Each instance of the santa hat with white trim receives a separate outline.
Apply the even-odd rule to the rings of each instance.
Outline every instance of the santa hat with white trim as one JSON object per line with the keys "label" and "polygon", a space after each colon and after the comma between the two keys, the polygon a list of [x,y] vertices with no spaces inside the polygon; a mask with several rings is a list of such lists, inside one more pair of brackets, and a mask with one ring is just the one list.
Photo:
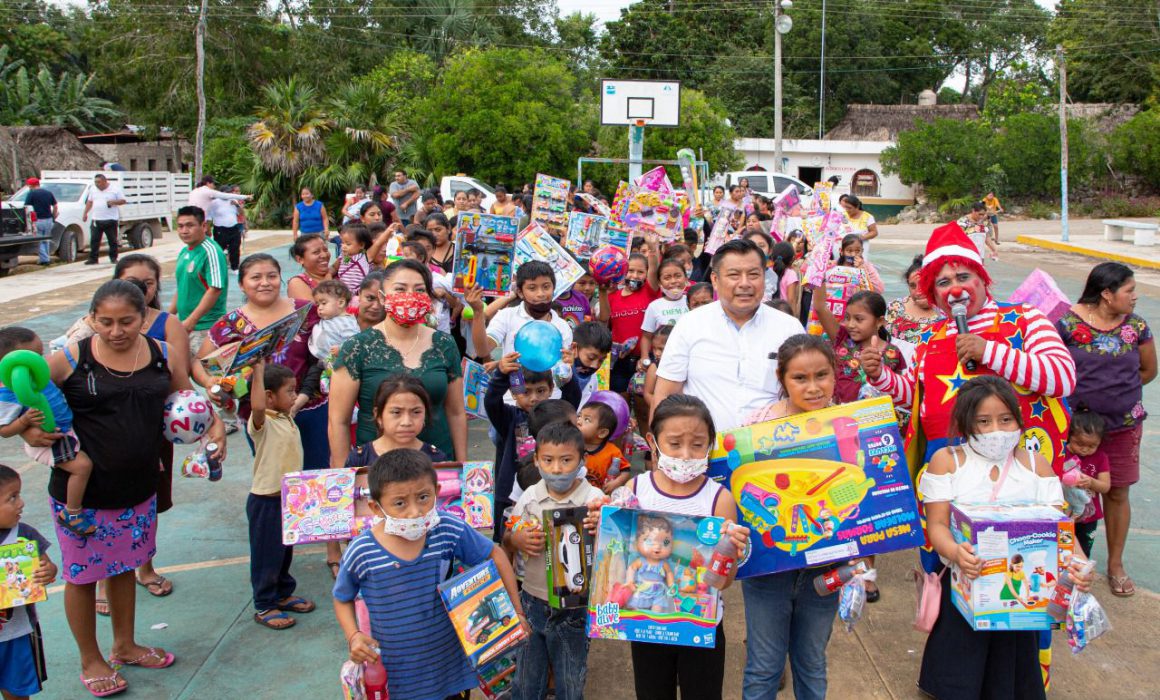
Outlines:
{"label": "santa hat with white trim", "polygon": [[924,268],[933,267],[941,268],[947,258],[953,258],[964,259],[975,263],[981,267],[984,263],[977,248],[957,222],[951,222],[934,230],[928,242],[922,263]]}

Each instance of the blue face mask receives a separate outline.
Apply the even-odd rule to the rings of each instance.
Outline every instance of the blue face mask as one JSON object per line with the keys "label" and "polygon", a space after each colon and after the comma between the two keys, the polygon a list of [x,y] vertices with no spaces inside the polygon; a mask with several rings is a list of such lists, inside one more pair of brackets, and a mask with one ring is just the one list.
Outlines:
{"label": "blue face mask", "polygon": [[574,470],[570,472],[562,474],[552,474],[540,468],[539,472],[545,484],[549,490],[559,493],[565,492],[569,490],[577,479],[582,478],[586,475],[586,470],[583,466],[579,466]]}

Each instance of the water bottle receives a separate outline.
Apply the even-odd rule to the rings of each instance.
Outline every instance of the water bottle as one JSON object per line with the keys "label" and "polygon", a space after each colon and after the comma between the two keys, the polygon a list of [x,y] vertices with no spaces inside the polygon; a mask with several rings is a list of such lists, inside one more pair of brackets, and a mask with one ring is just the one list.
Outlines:
{"label": "water bottle", "polygon": [[389,700],[389,696],[387,688],[387,674],[381,660],[374,662],[370,662],[365,665],[364,680],[367,700]]}
{"label": "water bottle", "polygon": [[217,443],[213,442],[208,442],[205,446],[205,451],[206,459],[209,469],[209,481],[219,481],[222,477],[222,462],[213,454],[218,451],[219,447]]}
{"label": "water bottle", "polygon": [[[1074,581],[1071,576],[1069,568],[1062,568],[1055,586],[1052,597],[1048,604],[1046,611],[1053,620],[1062,623],[1070,606],[1074,589]],[[1091,560],[1085,560],[1081,558],[1081,570],[1085,575],[1089,574],[1094,570],[1095,562]]]}
{"label": "water bottle", "polygon": [[606,474],[605,483],[609,483],[618,477],[621,472],[621,467],[622,459],[614,457],[611,462]]}
{"label": "water bottle", "polygon": [[856,564],[839,566],[815,577],[813,584],[816,592],[820,596],[825,596],[837,591],[857,574],[866,572],[866,566],[862,561]]}
{"label": "water bottle", "polygon": [[713,588],[720,590],[726,585],[729,576],[732,572],[738,555],[737,548],[728,536],[728,525],[723,530],[722,534],[715,546],[708,566],[705,571],[703,579],[704,583]]}

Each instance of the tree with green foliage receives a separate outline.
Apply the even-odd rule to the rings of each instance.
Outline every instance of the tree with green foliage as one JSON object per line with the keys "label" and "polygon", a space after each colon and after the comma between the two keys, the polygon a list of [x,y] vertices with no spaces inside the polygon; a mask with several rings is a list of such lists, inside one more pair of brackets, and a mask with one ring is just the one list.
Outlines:
{"label": "tree with green foliage", "polygon": [[262,91],[262,105],[257,111],[258,120],[247,129],[249,142],[263,170],[277,177],[262,181],[256,192],[259,205],[273,205],[280,194],[285,196],[284,184],[288,181],[290,198],[297,197],[298,180],[310,167],[322,164],[327,160],[326,138],[335,126],[324,111],[322,103],[315,89],[292,78],[267,85]]}
{"label": "tree with green foliage", "polygon": [[593,104],[577,102],[573,96],[575,79],[569,66],[558,57],[542,50],[496,48],[467,50],[448,59],[436,88],[415,104],[414,138],[435,176],[465,171],[488,182],[523,182],[538,172],[561,175],[572,170],[576,157],[588,150],[592,141],[595,116]]}
{"label": "tree with green foliage", "polygon": [[902,183],[913,186],[920,185],[928,196],[937,201],[962,198],[979,192],[992,157],[992,130],[977,120],[961,121],[941,118],[928,122],[918,122],[914,129],[900,132],[897,144],[886,149],[880,156],[884,174],[897,174]]}
{"label": "tree with green foliage", "polygon": [[1150,109],[1135,116],[1115,129],[1109,138],[1112,163],[1116,170],[1142,179],[1153,187],[1160,188],[1160,110]]}
{"label": "tree with green foliage", "polygon": [[109,101],[91,94],[92,77],[76,72],[66,72],[57,76],[48,67],[42,67],[33,75],[22,60],[9,61],[10,46],[0,46],[0,124],[21,126],[59,126],[78,133],[109,128],[115,125],[122,116]]}
{"label": "tree with green foliage", "polygon": [[415,47],[432,57],[437,63],[442,64],[453,51],[460,47],[484,45],[492,42],[497,36],[496,27],[476,10],[476,0],[418,0],[417,7],[419,14],[415,36],[413,42]]}
{"label": "tree with green foliage", "polygon": [[[1060,187],[1061,156],[1058,113],[1024,113],[1007,117],[990,150],[991,156],[1002,168],[1007,177],[1012,195],[1058,198]],[[1069,171],[1069,188],[1078,189],[1090,182],[1099,164],[1101,149],[1092,129],[1082,120],[1068,119]]]}
{"label": "tree with green foliage", "polygon": [[[728,124],[724,107],[697,90],[684,87],[681,92],[680,111],[680,126],[676,128],[645,128],[644,159],[649,160],[674,160],[678,149],[691,148],[698,153],[698,157],[708,162],[710,172],[724,172],[740,168],[744,162],[733,145],[738,133]],[[600,128],[596,148],[596,156],[608,158],[628,158],[628,127],[605,126]],[[618,182],[626,178],[627,168],[622,165],[593,165],[585,168],[584,179],[593,179],[605,192],[612,193]],[[679,170],[671,166],[669,176],[674,183],[680,182]]]}
{"label": "tree with green foliage", "polygon": [[1147,0],[1123,0],[1116,2],[1101,0],[1060,0],[1049,33],[1049,45],[1061,44],[1065,48],[1068,73],[1068,90],[1072,100],[1080,102],[1142,103],[1160,96],[1160,53],[1155,52],[1160,36],[1160,6]]}

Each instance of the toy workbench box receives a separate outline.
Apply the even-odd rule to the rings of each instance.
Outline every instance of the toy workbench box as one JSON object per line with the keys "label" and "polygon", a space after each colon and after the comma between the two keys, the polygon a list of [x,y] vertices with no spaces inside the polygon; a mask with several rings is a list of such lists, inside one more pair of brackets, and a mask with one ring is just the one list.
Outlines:
{"label": "toy workbench box", "polygon": [[703,575],[714,546],[722,535],[723,519],[711,516],[700,517],[604,506],[597,535],[595,561],[589,593],[588,637],[712,648],[716,643],[716,630],[719,618],[719,593],[703,583]]}
{"label": "toy workbench box", "polygon": [[975,630],[1049,630],[1053,621],[1046,611],[1061,569],[1066,567],[1073,553],[1075,537],[1073,521],[1057,509],[1047,505],[951,504],[950,529],[957,543],[970,542],[982,563],[981,575],[972,581],[962,577],[956,565],[951,567],[952,602]]}
{"label": "toy workbench box", "polygon": [[494,562],[489,560],[439,584],[438,590],[469,661],[475,669],[479,669],[525,640],[527,635],[520,623],[510,596],[504,586]]}
{"label": "toy workbench box", "polygon": [[710,456],[709,475],[731,491],[745,524],[752,529],[750,555],[738,566],[738,579],[921,546],[924,540],[894,408],[888,397],[879,397],[721,432]]}

